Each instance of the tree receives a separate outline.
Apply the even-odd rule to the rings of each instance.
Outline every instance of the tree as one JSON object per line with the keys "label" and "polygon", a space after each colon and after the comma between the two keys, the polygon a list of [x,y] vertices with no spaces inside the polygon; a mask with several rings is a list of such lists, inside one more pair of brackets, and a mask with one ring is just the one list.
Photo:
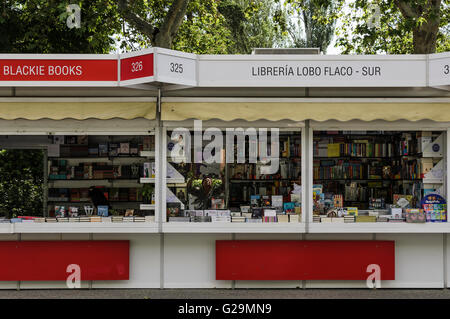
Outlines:
{"label": "tree", "polygon": [[336,22],[339,12],[344,2],[340,0],[305,0],[299,1],[291,0],[286,2],[288,9],[292,16],[289,22],[288,30],[291,40],[290,46],[297,47],[302,47],[319,48],[324,54],[332,40],[334,34]]}
{"label": "tree", "polygon": [[450,32],[449,28],[450,10],[449,0],[417,0],[413,1],[401,0],[378,0],[370,2],[366,0],[357,0],[349,4],[350,12],[342,16],[342,25],[337,32],[338,39],[337,44],[343,49],[343,53],[356,53],[375,54],[379,53],[400,54],[412,53],[417,54],[425,54],[450,50]]}
{"label": "tree", "polygon": [[228,47],[227,53],[232,54],[250,54],[253,48],[271,48],[281,46],[285,43],[286,31],[286,18],[279,4],[278,5],[271,0],[229,0],[220,2],[219,11],[225,18],[227,27],[230,31],[232,43]]}
{"label": "tree", "polygon": [[6,216],[7,218],[14,217],[21,215],[42,216],[43,202],[43,150],[0,150],[0,214]]}
{"label": "tree", "polygon": [[[62,0],[4,0],[0,8],[0,52],[6,53],[108,53],[114,48],[115,42],[112,36],[120,31],[121,26],[116,3],[111,0],[80,0],[76,1]],[[67,26],[66,21],[70,13],[66,10],[66,6],[73,3],[78,4],[81,10],[81,27],[71,29]]]}
{"label": "tree", "polygon": [[218,11],[218,0],[176,0],[168,1],[162,0],[136,1],[118,0],[120,14],[123,19],[123,27],[121,48],[128,51],[151,46],[155,46],[202,54],[208,53],[212,54],[225,53],[230,43],[229,31],[225,25],[225,19]]}

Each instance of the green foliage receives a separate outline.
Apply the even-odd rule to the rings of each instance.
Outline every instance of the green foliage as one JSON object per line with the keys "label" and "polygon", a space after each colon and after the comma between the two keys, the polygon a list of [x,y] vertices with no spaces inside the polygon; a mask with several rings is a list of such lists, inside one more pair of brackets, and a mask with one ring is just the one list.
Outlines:
{"label": "green foliage", "polygon": [[[347,54],[353,53],[364,54],[377,54],[381,53],[396,54],[406,54],[415,52],[414,35],[414,31],[428,22],[431,22],[440,16],[440,27],[437,35],[436,48],[437,53],[450,50],[450,29],[449,25],[450,9],[449,0],[442,1],[439,14],[431,10],[421,9],[421,6],[425,9],[430,0],[405,1],[421,14],[414,17],[405,17],[402,13],[394,0],[376,0],[370,2],[366,0],[357,0],[349,3],[349,11],[341,16],[342,25],[338,29],[336,33],[337,37],[337,45],[342,48],[342,53]],[[380,8],[379,23],[379,27],[371,27],[368,21],[373,21],[374,13],[369,4],[375,3]],[[416,31],[416,36],[417,46],[427,38],[418,38]]]}
{"label": "green foliage", "polygon": [[0,150],[0,214],[9,217],[13,217],[23,215],[38,216],[42,216],[43,212],[43,150]]}
{"label": "green foliage", "polygon": [[[5,53],[109,53],[114,47],[115,42],[112,36],[120,31],[121,26],[116,3],[112,0],[79,0],[75,1],[63,0],[4,0],[3,5],[0,5],[0,52]],[[69,14],[66,10],[67,4],[79,4],[81,11],[81,28],[68,28],[66,21]]]}
{"label": "green foliage", "polygon": [[[171,49],[200,54],[249,54],[254,47],[273,47],[281,45],[286,34],[283,24],[283,17],[281,13],[280,6],[271,0],[190,0],[187,7],[186,14],[172,42]],[[165,21],[166,16],[173,1],[154,0],[144,1],[128,1],[130,10],[135,13],[158,32]],[[121,49],[127,51],[137,50],[143,47],[148,47],[152,45],[152,40],[150,36],[141,30],[134,29],[127,23],[121,38]]]}
{"label": "green foliage", "polygon": [[281,9],[280,5],[275,4],[272,0],[228,0],[220,2],[219,11],[225,18],[227,27],[229,29],[231,37],[227,53],[232,54],[250,54],[253,48],[270,48],[283,46],[287,36],[285,24],[287,20],[285,14]]}
{"label": "green foliage", "polygon": [[[185,16],[172,43],[171,49],[200,54],[216,54],[225,53],[230,42],[229,37],[230,32],[225,26],[225,19],[218,11],[218,2],[214,0],[192,0],[189,1]],[[173,1],[159,0],[142,1],[129,1],[130,10],[151,26],[155,28],[155,32],[158,32],[162,25],[169,9]],[[125,19],[123,31],[120,37],[120,46],[123,51],[131,51],[152,46],[151,38],[140,31],[130,26]]]}
{"label": "green foliage", "polygon": [[344,1],[342,0],[286,0],[285,5],[290,15],[288,23],[288,32],[290,36],[290,40],[288,46],[293,47],[301,47],[318,48],[325,53],[332,40],[335,30],[336,22],[340,14]]}

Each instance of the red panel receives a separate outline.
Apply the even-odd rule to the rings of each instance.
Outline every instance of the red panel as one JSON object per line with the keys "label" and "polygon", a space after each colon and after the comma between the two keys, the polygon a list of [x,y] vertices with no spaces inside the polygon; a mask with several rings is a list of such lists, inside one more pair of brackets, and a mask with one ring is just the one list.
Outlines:
{"label": "red panel", "polygon": [[72,272],[67,272],[68,265],[73,264],[79,265],[81,270],[81,280],[129,280],[129,241],[0,241],[0,256],[2,256],[0,264],[0,281],[65,281]]}
{"label": "red panel", "polygon": [[371,273],[367,273],[367,266],[371,264],[379,264],[381,271],[381,280],[395,280],[395,241],[284,241],[238,240],[236,241],[216,241],[216,280],[366,280]]}
{"label": "red panel", "polygon": [[104,59],[90,60],[75,60],[67,59],[69,60],[25,59],[11,59],[7,60],[0,60],[0,81],[117,81],[117,59],[106,60]]}
{"label": "red panel", "polygon": [[154,72],[154,68],[153,53],[143,55],[123,59],[122,58],[120,62],[121,68],[121,75],[120,77],[122,81],[153,76]]}

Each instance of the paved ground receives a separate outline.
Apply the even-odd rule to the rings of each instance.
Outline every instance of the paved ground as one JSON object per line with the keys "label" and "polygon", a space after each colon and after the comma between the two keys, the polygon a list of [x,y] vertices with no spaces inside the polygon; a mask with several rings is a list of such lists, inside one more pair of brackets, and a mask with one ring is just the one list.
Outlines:
{"label": "paved ground", "polygon": [[450,290],[444,289],[435,289],[431,290],[419,289],[415,290],[407,289],[392,289],[388,290],[380,289],[376,290],[362,289],[310,289],[306,290],[296,289],[238,289],[234,290],[228,289],[119,289],[68,290],[0,290],[0,299],[94,299],[98,298],[105,299],[202,299],[264,299],[268,298],[273,299],[331,299],[338,298],[351,299],[355,298],[372,299],[382,298],[383,299],[450,299]]}

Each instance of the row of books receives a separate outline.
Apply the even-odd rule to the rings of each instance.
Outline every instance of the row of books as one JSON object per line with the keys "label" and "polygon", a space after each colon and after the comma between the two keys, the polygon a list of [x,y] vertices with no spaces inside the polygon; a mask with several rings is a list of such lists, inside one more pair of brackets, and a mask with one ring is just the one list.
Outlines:
{"label": "row of books", "polygon": [[280,157],[283,158],[301,157],[301,137],[299,136],[291,136],[283,137],[285,136],[280,136]]}
{"label": "row of books", "polygon": [[79,217],[45,217],[21,218],[4,219],[0,219],[0,223],[45,223],[68,222],[100,222],[104,223],[113,222],[155,222],[155,216],[113,216],[109,217],[93,216],[81,216]]}
{"label": "row of books", "polygon": [[296,214],[278,214],[275,216],[264,216],[259,218],[251,217],[251,213],[250,216],[195,216],[187,217],[189,216],[171,217],[168,218],[168,222],[197,222],[226,223],[266,223],[270,222],[275,223],[296,223],[301,222],[301,216]]}
{"label": "row of books", "polygon": [[323,161],[315,160],[313,164],[313,178],[316,179],[361,179],[365,177],[364,171],[365,167],[361,162],[348,161],[344,161],[340,160],[335,162],[336,161]]}
{"label": "row of books", "polygon": [[389,166],[384,160],[341,160],[314,160],[313,165],[313,179],[368,179],[372,180],[377,179],[402,179],[413,180],[423,178],[434,166],[432,159],[404,159],[401,161],[392,161]]}
{"label": "row of books", "polygon": [[[88,188],[50,188],[48,192],[48,202],[79,202],[81,203],[90,201]],[[142,195],[142,188],[110,188],[98,187],[110,202],[127,202],[125,201],[134,202],[139,202],[143,200]]]}
{"label": "row of books", "polygon": [[73,179],[77,180],[90,179],[130,179],[139,178],[141,175],[144,176],[144,171],[142,165],[138,164],[130,165],[110,165],[107,163],[80,163],[76,166],[68,166],[66,160],[54,160],[50,162],[49,173],[49,180],[68,180]]}
{"label": "row of books", "polygon": [[355,138],[350,136],[340,135],[332,135],[325,137],[314,137],[314,156],[325,157],[338,157],[342,156],[361,157],[389,157],[403,155],[410,155],[419,153],[421,149],[418,142],[423,132],[407,133],[404,132],[393,135],[368,136],[365,138]]}
{"label": "row of books", "polygon": [[144,136],[140,138],[135,142],[112,142],[94,143],[90,141],[88,136],[55,136],[53,139],[53,143],[59,146],[57,157],[86,157],[90,156],[95,157],[118,156],[125,155],[130,156],[137,156],[139,151],[150,151],[155,149],[155,136]]}

